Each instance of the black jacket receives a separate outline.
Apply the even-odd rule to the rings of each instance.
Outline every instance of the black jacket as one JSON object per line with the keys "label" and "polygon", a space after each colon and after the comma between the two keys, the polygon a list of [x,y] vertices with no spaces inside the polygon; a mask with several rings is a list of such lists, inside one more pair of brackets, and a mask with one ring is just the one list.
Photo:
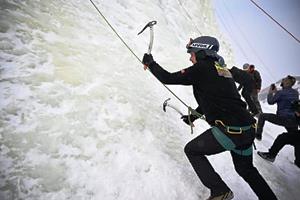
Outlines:
{"label": "black jacket", "polygon": [[249,74],[253,77],[254,81],[254,89],[259,89],[259,90],[261,89],[262,81],[260,74],[257,70],[252,71],[254,72],[249,72]]}
{"label": "black jacket", "polygon": [[212,58],[208,57],[204,60],[201,60],[192,66],[177,72],[171,73],[165,70],[158,64],[156,62],[152,62],[149,67],[152,73],[164,84],[169,84],[192,85],[194,96],[199,106],[196,110],[204,114],[208,123],[214,125],[215,120],[222,120],[224,124],[231,126],[246,126],[255,123],[255,120],[246,109],[246,104],[242,101],[238,92],[231,74],[228,69],[218,66]]}
{"label": "black jacket", "polygon": [[230,70],[231,73],[235,82],[239,83],[241,85],[237,88],[242,88],[242,87],[251,93],[253,91],[254,87],[254,81],[252,76],[247,72],[234,66]]}

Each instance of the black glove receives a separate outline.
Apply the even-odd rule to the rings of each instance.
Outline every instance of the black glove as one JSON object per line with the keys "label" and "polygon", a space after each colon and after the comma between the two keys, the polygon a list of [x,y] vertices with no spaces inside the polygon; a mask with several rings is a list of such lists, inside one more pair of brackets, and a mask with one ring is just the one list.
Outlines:
{"label": "black glove", "polygon": [[143,58],[142,63],[147,66],[148,66],[153,62],[154,62],[152,54],[149,54],[145,53]]}
{"label": "black glove", "polygon": [[[188,115],[184,115],[180,118],[182,119],[183,119],[183,120],[187,125],[191,125],[189,122]],[[197,119],[199,118],[195,115],[190,115],[190,120],[192,124],[196,119]]]}

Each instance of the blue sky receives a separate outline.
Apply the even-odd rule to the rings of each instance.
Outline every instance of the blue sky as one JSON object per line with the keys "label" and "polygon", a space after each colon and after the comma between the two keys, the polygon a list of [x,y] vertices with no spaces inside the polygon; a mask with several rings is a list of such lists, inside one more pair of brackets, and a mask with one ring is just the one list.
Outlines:
{"label": "blue sky", "polygon": [[[274,22],[269,18],[249,0],[214,0],[214,7],[219,26],[221,30],[229,41],[234,51],[236,66],[241,67],[245,62],[254,64],[263,77],[263,88],[287,75],[300,75],[300,43],[293,38]],[[296,37],[300,39],[300,0],[255,0],[256,3],[266,11]]]}

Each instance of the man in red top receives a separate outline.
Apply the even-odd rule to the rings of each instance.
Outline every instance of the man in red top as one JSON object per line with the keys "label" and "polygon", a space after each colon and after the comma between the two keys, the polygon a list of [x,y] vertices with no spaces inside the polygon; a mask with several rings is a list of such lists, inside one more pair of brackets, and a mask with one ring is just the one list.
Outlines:
{"label": "man in red top", "polygon": [[262,81],[260,74],[256,69],[255,71],[255,67],[252,63],[248,68],[247,70],[250,75],[252,75],[253,79],[255,83],[253,93],[252,91],[251,97],[253,101],[257,108],[258,112],[257,114],[260,113],[262,113],[262,109],[260,103],[258,99],[258,93],[259,93],[261,89]]}

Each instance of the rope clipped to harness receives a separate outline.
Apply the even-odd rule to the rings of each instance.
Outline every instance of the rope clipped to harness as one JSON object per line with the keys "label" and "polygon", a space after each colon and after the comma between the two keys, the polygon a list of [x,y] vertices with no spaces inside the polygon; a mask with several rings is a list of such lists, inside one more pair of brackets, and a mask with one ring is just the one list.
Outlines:
{"label": "rope clipped to harness", "polygon": [[189,106],[188,107],[188,119],[191,130],[191,134],[193,134],[193,124],[190,117],[192,115],[194,115],[203,120],[206,120],[204,115],[203,115],[199,113],[195,110],[193,109]]}

